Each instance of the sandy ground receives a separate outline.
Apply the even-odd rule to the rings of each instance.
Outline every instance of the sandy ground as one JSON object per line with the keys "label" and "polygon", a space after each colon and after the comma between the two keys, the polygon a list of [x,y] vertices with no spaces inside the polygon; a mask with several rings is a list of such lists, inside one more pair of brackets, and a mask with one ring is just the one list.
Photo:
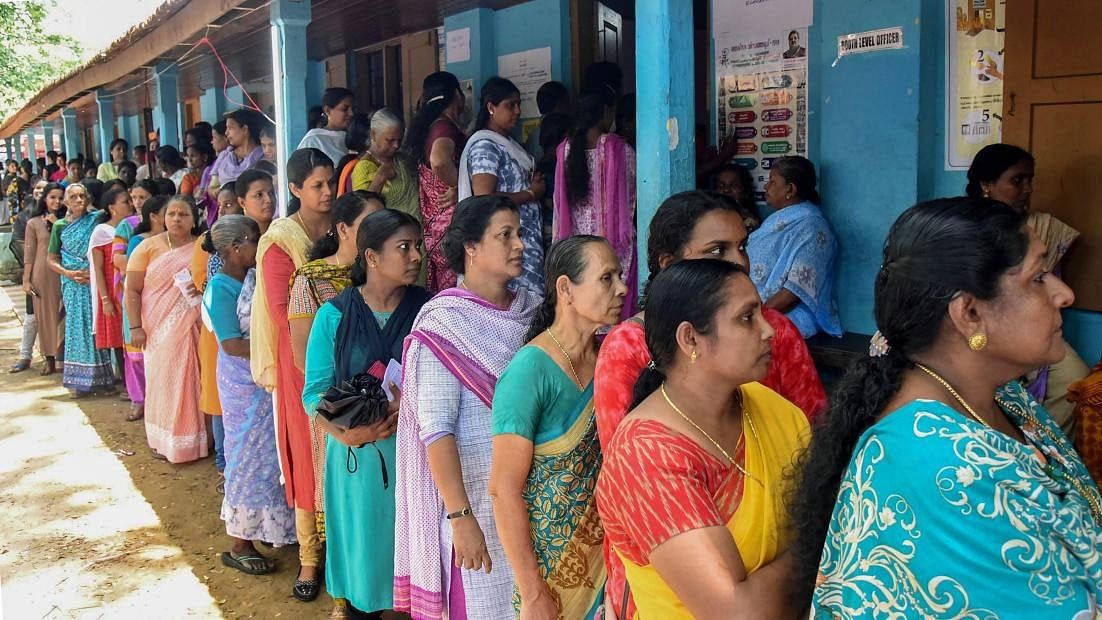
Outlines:
{"label": "sandy ground", "polygon": [[277,560],[279,571],[255,578],[221,566],[219,554],[229,547],[218,513],[222,497],[215,488],[219,479],[211,458],[187,465],[174,465],[151,458],[142,424],[125,422],[128,404],[107,396],[74,401],[60,384],[60,375],[40,377],[39,365],[15,376],[5,372],[16,358],[22,324],[8,299],[14,299],[21,314],[23,298],[17,287],[4,287],[8,295],[0,294],[0,619],[115,618],[326,618],[332,603],[325,594],[309,605],[294,600],[289,590],[297,571],[297,547],[262,551]]}

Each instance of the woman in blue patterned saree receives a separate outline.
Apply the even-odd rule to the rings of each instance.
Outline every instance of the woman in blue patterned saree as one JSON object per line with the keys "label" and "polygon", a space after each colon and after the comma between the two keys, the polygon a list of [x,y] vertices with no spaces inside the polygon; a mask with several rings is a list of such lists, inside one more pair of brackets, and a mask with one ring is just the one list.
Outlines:
{"label": "woman in blue patterned saree", "polygon": [[822,331],[837,337],[843,333],[838,315],[834,289],[835,283],[834,271],[837,249],[835,237],[819,206],[820,199],[816,187],[816,176],[813,164],[804,157],[790,156],[774,160],[764,189],[766,201],[775,211],[748,237],[747,250],[750,261],[750,275],[766,307],[785,313],[806,339]]}
{"label": "woman in blue patterned saree", "polygon": [[988,199],[956,198],[923,203],[905,212],[890,229],[875,287],[875,317],[879,329],[868,354],[847,371],[801,465],[803,478],[790,508],[800,576],[812,594],[813,617],[950,617],[1053,618],[1094,617],[1102,587],[1102,504],[1098,490],[1063,432],[1015,379],[1029,369],[1060,360],[1065,352],[1060,311],[1074,300],[1069,288],[1044,269],[1044,245],[1019,212]]}
{"label": "woman in blue patterned saree", "polygon": [[602,602],[606,571],[603,559],[603,534],[594,497],[601,456],[593,404],[593,377],[597,354],[596,331],[618,322],[627,291],[617,255],[605,238],[577,234],[552,245],[545,270],[548,292],[529,329],[526,346],[520,349],[496,384],[492,412],[493,454],[489,485],[498,532],[515,577],[514,608],[522,618],[592,618]]}

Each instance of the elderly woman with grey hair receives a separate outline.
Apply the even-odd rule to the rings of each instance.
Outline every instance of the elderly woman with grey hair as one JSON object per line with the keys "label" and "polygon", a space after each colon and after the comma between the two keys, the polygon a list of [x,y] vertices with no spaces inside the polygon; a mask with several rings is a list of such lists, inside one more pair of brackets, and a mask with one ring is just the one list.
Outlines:
{"label": "elderly woman with grey hair", "polygon": [[294,511],[287,505],[279,479],[280,472],[273,428],[271,395],[253,382],[250,366],[249,326],[255,281],[256,254],[260,231],[258,224],[244,215],[231,214],[220,217],[203,241],[203,248],[223,260],[222,269],[210,279],[203,295],[204,315],[218,341],[217,377],[225,431],[225,496],[220,513],[233,546],[220,557],[223,564],[250,575],[266,574],[275,570],[275,564],[257,551],[252,541],[261,540],[277,545],[292,544],[296,541]]}
{"label": "elderly woman with grey hair", "polygon": [[368,190],[380,194],[385,198],[387,207],[406,213],[421,221],[419,198],[419,189],[415,166],[399,149],[404,129],[402,119],[391,110],[385,108],[377,111],[371,117],[370,139],[367,150],[361,157],[352,172],[352,190]]}

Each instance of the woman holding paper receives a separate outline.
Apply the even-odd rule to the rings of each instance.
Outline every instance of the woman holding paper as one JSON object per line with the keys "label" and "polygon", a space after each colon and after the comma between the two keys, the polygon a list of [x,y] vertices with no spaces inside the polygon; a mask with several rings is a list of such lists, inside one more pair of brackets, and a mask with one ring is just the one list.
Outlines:
{"label": "woman holding paper", "polygon": [[[316,311],[306,352],[304,408],[318,427],[328,432],[324,482],[326,514],[326,587],[333,599],[346,598],[353,609],[368,613],[392,608],[395,453],[394,433],[397,422],[398,399],[392,403],[392,415],[381,424],[343,429],[314,414],[326,389],[365,371],[381,378],[389,360],[401,360],[403,342],[420,310],[431,294],[415,285],[422,263],[420,224],[408,214],[387,208],[364,217],[356,235],[357,254],[351,274],[352,285]],[[387,390],[397,396],[396,386],[386,385]]]}
{"label": "woman holding paper", "polygon": [[125,284],[125,300],[130,321],[131,345],[144,349],[146,385],[145,420],[147,439],[155,457],[178,463],[193,461],[206,457],[208,453],[205,421],[198,407],[200,380],[198,360],[199,318],[199,296],[193,285],[189,269],[196,237],[203,229],[194,201],[188,196],[177,195],[168,201],[164,210],[165,232],[142,241],[128,260]]}

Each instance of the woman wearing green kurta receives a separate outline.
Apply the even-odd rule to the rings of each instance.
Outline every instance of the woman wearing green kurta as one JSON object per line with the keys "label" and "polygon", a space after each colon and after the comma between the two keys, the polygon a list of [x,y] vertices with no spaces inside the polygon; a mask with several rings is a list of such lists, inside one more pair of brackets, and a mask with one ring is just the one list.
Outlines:
{"label": "woman wearing green kurta", "polygon": [[[422,305],[431,297],[424,289],[414,286],[422,265],[420,226],[411,216],[388,208],[365,217],[357,232],[357,257],[351,276],[353,285],[317,310],[307,345],[303,402],[305,411],[328,433],[325,470],[326,558],[326,588],[333,598],[347,599],[352,611],[371,613],[392,608],[393,599],[395,442],[393,435],[397,422],[398,399],[391,404],[391,416],[379,424],[343,429],[314,414],[323,393],[330,387],[363,372],[376,372],[391,360],[401,360],[403,343]],[[395,395],[397,386],[385,386]]]}
{"label": "woman wearing green kurta", "polygon": [[602,602],[606,574],[602,554],[603,535],[594,495],[601,459],[593,406],[593,376],[597,355],[596,331],[618,322],[627,291],[618,257],[604,238],[580,234],[557,242],[549,251],[545,272],[548,291],[528,334],[528,345],[520,349],[496,384],[492,412],[493,456],[489,485],[497,528],[515,577],[514,608],[523,618],[592,618]]}

